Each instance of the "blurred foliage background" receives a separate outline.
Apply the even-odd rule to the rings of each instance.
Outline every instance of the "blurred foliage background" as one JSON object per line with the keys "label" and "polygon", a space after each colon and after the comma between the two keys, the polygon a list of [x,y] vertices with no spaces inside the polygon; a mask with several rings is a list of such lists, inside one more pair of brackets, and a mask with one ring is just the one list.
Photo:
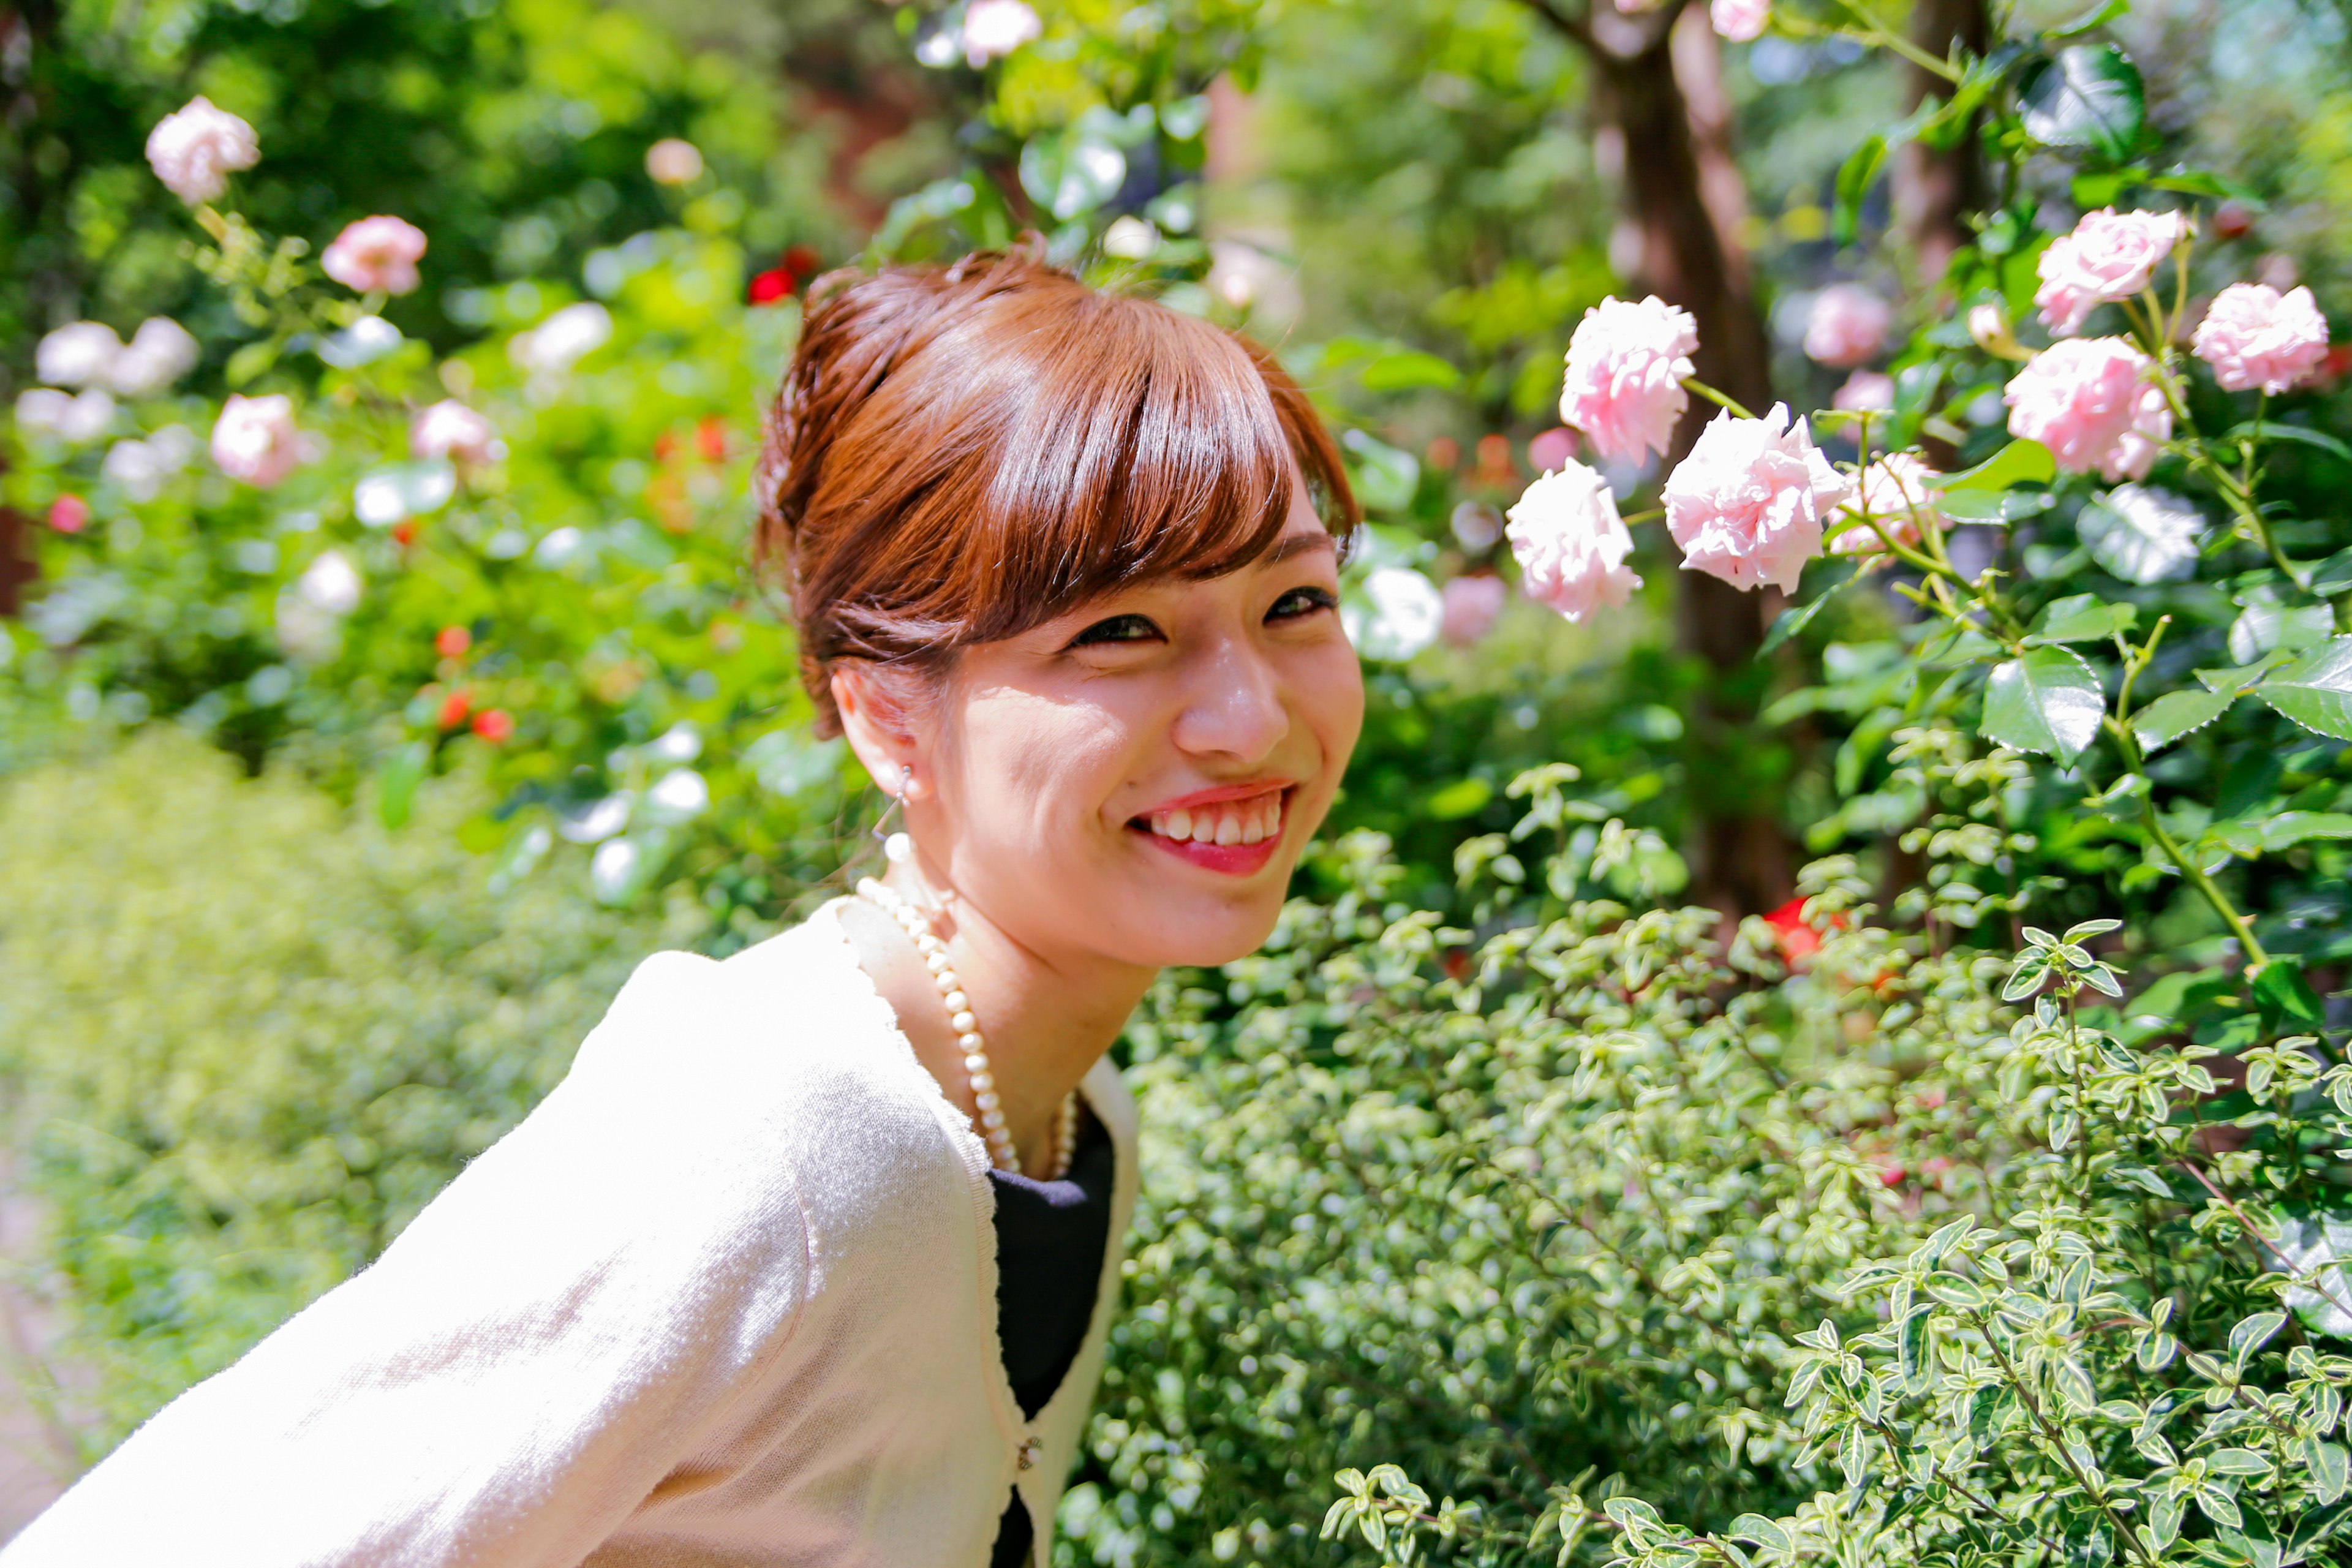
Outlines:
{"label": "blurred foliage background", "polygon": [[[634,957],[663,943],[730,952],[832,893],[877,803],[839,746],[809,739],[788,636],[741,562],[760,409],[819,269],[1038,238],[1058,261],[1250,331],[1277,348],[1338,427],[1374,523],[1349,574],[1370,720],[1329,837],[1298,889],[1344,911],[1268,971],[1172,978],[1128,1047],[1163,1120],[1144,1270],[1073,1519],[1075,1562],[1339,1560],[1306,1537],[1331,1466],[1391,1451],[1509,1495],[1514,1453],[1619,1468],[1702,1514],[1794,1505],[1815,1473],[1720,1452],[1724,1411],[1772,1403],[1674,1354],[1684,1319],[1644,1316],[1606,1280],[1559,1312],[1655,1359],[1631,1396],[1510,1339],[1502,1301],[1543,1269],[1481,1240],[1493,1214],[1468,1202],[1441,1239],[1377,1227],[1391,1194],[1447,1210],[1429,1106],[1467,1092],[1498,1147],[1545,1086],[1408,1092],[1419,1016],[1342,1062],[1347,1017],[1309,1002],[1410,910],[1465,933],[1414,961],[1433,984],[1528,911],[1480,883],[1529,809],[1510,782],[1545,763],[1578,770],[1543,911],[1687,904],[1796,930],[1804,859],[1843,852],[1843,907],[1940,910],[1918,947],[2014,946],[2021,920],[2129,919],[2104,950],[2184,1037],[2243,1050],[2280,1025],[2231,988],[2234,939],[2058,765],[2017,773],[1960,818],[1898,753],[1897,733],[1976,700],[1916,678],[1917,611],[1872,580],[1766,645],[1778,618],[1839,578],[1819,563],[1800,595],[1731,594],[1641,530],[1629,608],[1575,626],[1518,595],[1501,517],[1533,476],[1580,450],[1555,412],[1568,335],[1602,296],[1662,291],[1700,318],[1703,376],[1756,405],[1827,406],[1849,378],[1802,346],[1820,290],[1860,281],[1898,310],[1874,368],[1929,388],[1906,416],[1948,467],[1980,460],[2002,442],[2001,375],[1951,323],[1970,299],[2030,300],[2035,248],[2121,190],[2106,168],[1901,148],[1856,179],[1853,150],[1912,112],[1934,83],[1895,56],[1823,31],[1825,6],[1748,44],[1719,41],[1698,5],[1583,7],[1565,0],[1036,0],[1034,37],[990,44],[982,0],[383,0],[0,4],[0,395],[16,400],[0,492],[0,1129],[47,1221],[11,1299],[66,1325],[19,1380],[72,1434],[68,1471],[378,1248],[449,1172],[543,1092]],[[2147,94],[2133,169],[2204,171],[2210,277],[2307,282],[2339,323],[2352,302],[2352,16],[2323,0],[2151,0],[2084,24],[2137,60]],[[2004,1025],[1964,955],[1921,992],[1967,1026],[1944,1045],[1764,959],[1739,970],[1824,1092],[1739,1067],[1768,1108],[1717,1130],[1694,1171],[1738,1164],[1756,1127],[1827,1119],[1835,1180],[1791,1156],[1759,1205],[1827,1202],[1852,1232],[1761,1295],[1782,1316],[1874,1230],[1906,1237],[1959,1188],[1864,1190],[1872,1169],[1982,1154],[1983,1131],[1887,1107],[1936,1048],[1982,1078]],[[2343,834],[2225,853],[2228,825],[2347,809],[2344,751],[2251,704],[2154,770],[2274,951],[2296,956],[2328,1025],[2343,1025]],[[2073,493],[2034,531],[1962,531],[2032,594],[2087,589],[2179,618],[2177,670],[2302,636],[2223,550],[2192,581],[2141,579],[2090,553]],[[283,268],[226,258],[146,165],[148,128],[198,92],[252,124],[263,153],[220,204],[285,250]],[[169,385],[110,394],[42,383],[41,340],[84,320],[127,338],[159,315],[194,335],[196,362]],[[314,450],[275,487],[234,482],[201,454],[224,397],[287,395]],[[351,220],[383,212],[425,234],[418,288],[359,306],[314,277],[313,259]],[[2077,21],[2073,0],[1925,0],[1867,9],[1933,53]],[[2275,463],[2269,492],[2311,560],[2342,550],[2352,461],[2308,441]],[[496,457],[425,453],[411,426],[445,399],[488,419]],[[2314,433],[2347,427],[2347,368],[2339,362],[2279,416]],[[1300,1139],[1366,1156],[1328,1182],[1283,1163]],[[1702,937],[1677,926],[1625,940],[1695,965]],[[1659,480],[1655,463],[1609,473],[1628,505]],[[1681,1079],[1674,1122],[1715,1090]],[[1685,1016],[1635,1021],[1680,1043]]]}

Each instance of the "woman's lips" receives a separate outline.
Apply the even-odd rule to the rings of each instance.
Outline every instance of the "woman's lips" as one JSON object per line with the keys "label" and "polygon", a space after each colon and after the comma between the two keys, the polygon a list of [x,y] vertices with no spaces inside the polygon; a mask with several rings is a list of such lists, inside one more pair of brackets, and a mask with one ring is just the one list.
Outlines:
{"label": "woman's lips", "polygon": [[1250,876],[1266,865],[1276,853],[1287,823],[1289,803],[1296,786],[1285,786],[1245,797],[1155,812],[1131,820],[1129,826],[1160,849],[1203,868],[1228,875]]}

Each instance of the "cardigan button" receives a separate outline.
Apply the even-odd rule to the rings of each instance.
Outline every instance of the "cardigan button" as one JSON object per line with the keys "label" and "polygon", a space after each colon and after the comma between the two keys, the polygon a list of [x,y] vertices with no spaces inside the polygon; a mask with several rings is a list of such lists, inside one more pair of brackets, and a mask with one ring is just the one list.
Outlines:
{"label": "cardigan button", "polygon": [[1042,1440],[1033,1435],[1023,1442],[1018,1451],[1017,1464],[1020,1470],[1026,1471],[1034,1468],[1036,1457],[1042,1447]]}

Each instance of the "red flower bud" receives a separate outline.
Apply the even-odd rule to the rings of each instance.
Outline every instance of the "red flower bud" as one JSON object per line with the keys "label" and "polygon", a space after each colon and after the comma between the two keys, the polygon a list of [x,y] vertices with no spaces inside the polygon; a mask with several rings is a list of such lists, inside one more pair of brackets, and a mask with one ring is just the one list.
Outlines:
{"label": "red flower bud", "polygon": [[78,534],[87,525],[89,516],[89,505],[79,496],[68,493],[58,497],[48,512],[47,521],[50,527],[60,533]]}
{"label": "red flower bud", "polygon": [[2226,240],[2233,240],[2242,237],[2253,227],[2253,214],[2242,203],[2233,200],[2222,203],[2215,211],[2211,219],[2211,227],[2217,237]]}
{"label": "red flower bud", "polygon": [[404,547],[413,545],[417,536],[418,526],[415,519],[404,519],[394,525],[390,531],[395,542]]}
{"label": "red flower bud", "polygon": [[781,268],[761,271],[751,279],[749,289],[749,302],[756,307],[772,304],[790,295],[795,287],[793,274]]}
{"label": "red flower bud", "polygon": [[814,272],[822,264],[817,252],[811,246],[796,245],[787,250],[782,259],[782,268],[798,277],[804,278]]}
{"label": "red flower bud", "polygon": [[700,455],[708,461],[714,463],[724,462],[728,453],[729,435],[726,422],[719,416],[708,416],[699,422],[697,428],[697,439]]}
{"label": "red flower bud", "polygon": [[501,743],[510,737],[514,730],[514,721],[504,710],[491,708],[473,717],[472,729],[476,734],[492,744]]}
{"label": "red flower bud", "polygon": [[442,701],[437,717],[439,727],[446,731],[454,730],[466,722],[470,708],[468,694],[461,689],[448,694]]}
{"label": "red flower bud", "polygon": [[472,638],[469,630],[463,626],[452,625],[444,627],[436,635],[435,645],[436,651],[442,658],[454,659],[462,657],[470,648]]}

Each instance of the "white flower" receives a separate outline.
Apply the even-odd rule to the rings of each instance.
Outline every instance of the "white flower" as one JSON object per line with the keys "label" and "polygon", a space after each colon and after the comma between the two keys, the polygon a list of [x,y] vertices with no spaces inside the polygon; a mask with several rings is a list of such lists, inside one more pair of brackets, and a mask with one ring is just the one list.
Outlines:
{"label": "white flower", "polygon": [[257,397],[231,395],[224,405],[212,437],[211,448],[215,464],[232,478],[265,489],[282,481],[305,457],[304,445],[296,426],[290,397],[278,394]]}
{"label": "white flower", "polygon": [[1153,226],[1131,215],[1122,215],[1108,226],[1100,242],[1104,254],[1124,259],[1139,260],[1149,257],[1156,247],[1159,237]]}
{"label": "white flower", "polygon": [[161,429],[149,438],[121,440],[110,447],[102,465],[102,472],[120,485],[132,500],[142,502],[154,499],[168,478],[184,468],[198,448],[195,437],[184,426],[173,425]]}
{"label": "white flower", "polygon": [[494,428],[483,416],[457,401],[445,398],[419,413],[412,424],[409,437],[412,455],[422,459],[446,458],[467,464],[488,462],[504,455],[504,445],[499,441]]}
{"label": "white flower", "polygon": [[520,368],[537,374],[553,375],[568,371],[579,359],[610,340],[613,331],[612,318],[604,306],[593,302],[579,302],[559,310],[528,331],[517,335],[509,344],[509,358]]}
{"label": "white flower", "polygon": [[1042,25],[1034,10],[1024,0],[971,0],[966,11],[961,38],[967,64],[976,70],[990,60],[1004,56],[1042,35]]}
{"label": "white flower", "polygon": [[358,606],[362,595],[362,579],[349,558],[341,551],[331,549],[320,552],[294,584],[296,594],[309,605],[331,615],[348,615]]}
{"label": "white flower", "polygon": [[1423,574],[1407,567],[1391,566],[1373,569],[1365,579],[1363,591],[1370,613],[1351,605],[1343,611],[1343,626],[1359,652],[1365,658],[1384,660],[1407,660],[1431,646],[1441,634],[1445,608],[1440,590]]}
{"label": "white flower", "polygon": [[1633,545],[1605,477],[1587,466],[1571,460],[1532,483],[1510,510],[1506,534],[1523,572],[1522,586],[1528,596],[1577,623],[1604,604],[1621,607],[1642,581],[1626,563]]}
{"label": "white flower", "polygon": [[81,321],[58,329],[42,337],[36,351],[36,372],[41,381],[55,386],[81,387],[108,383],[116,359],[124,350],[114,331],[101,322]]}
{"label": "white flower", "polygon": [[112,361],[107,378],[115,393],[133,400],[152,396],[167,390],[194,367],[201,354],[197,340],[176,321],[162,316],[143,321],[130,342]]}
{"label": "white flower", "polygon": [[200,95],[153,127],[145,147],[146,157],[159,179],[184,202],[192,205],[215,200],[225,191],[226,174],[253,166],[259,158],[257,139],[252,127],[240,118],[220,109]]}
{"label": "white flower", "polygon": [[709,792],[704,776],[691,767],[679,767],[665,774],[647,793],[646,804],[656,821],[683,821],[699,814],[709,803]]}
{"label": "white flower", "polygon": [[90,441],[105,434],[113,423],[115,402],[108,393],[92,387],[73,397],[50,388],[33,388],[20,395],[16,405],[16,419],[21,429],[46,432],[73,445]]}

